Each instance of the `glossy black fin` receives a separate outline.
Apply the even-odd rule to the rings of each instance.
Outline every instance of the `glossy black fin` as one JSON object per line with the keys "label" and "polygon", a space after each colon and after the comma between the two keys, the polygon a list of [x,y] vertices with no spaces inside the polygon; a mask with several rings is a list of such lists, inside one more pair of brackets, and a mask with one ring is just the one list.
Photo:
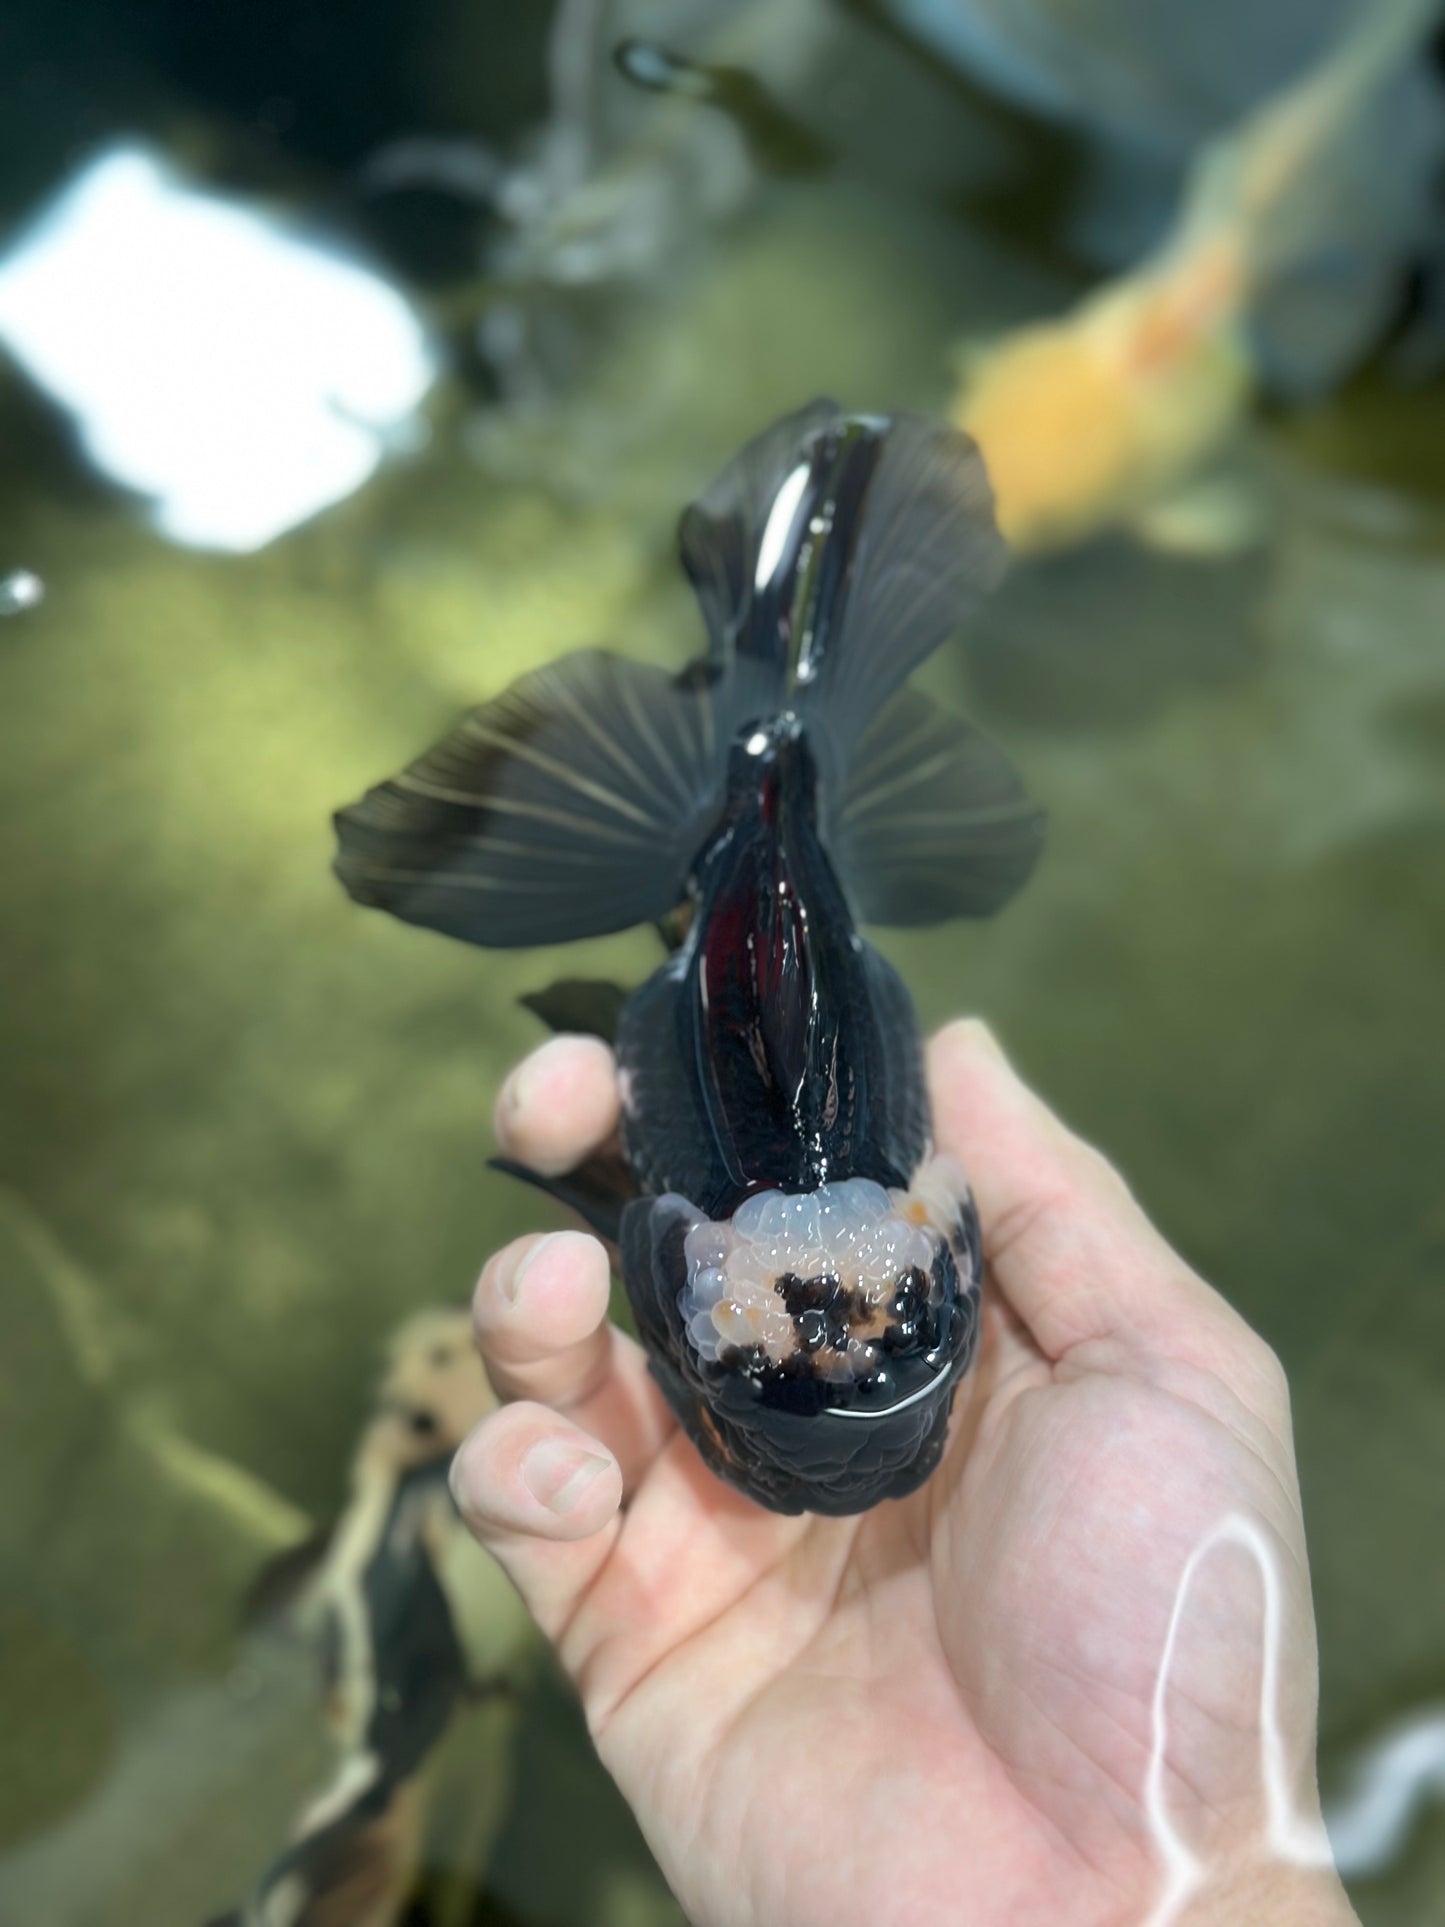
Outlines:
{"label": "glossy black fin", "polygon": [[562,979],[538,991],[524,994],[518,1001],[556,1034],[577,1034],[593,1036],[610,1045],[614,1043],[621,1010],[629,993],[620,986],[605,980]]}
{"label": "glossy black fin", "polygon": [[820,578],[828,571],[830,549],[843,548],[830,562],[839,584],[825,626],[809,648],[806,683],[800,679],[800,708],[818,731],[820,754],[829,741],[845,767],[853,747],[867,732],[886,701],[924,660],[940,647],[1003,577],[1008,552],[994,520],[992,495],[977,445],[963,432],[932,418],[904,414],[862,427],[878,435],[878,448],[854,502],[841,495],[830,507],[831,523],[821,540]]}
{"label": "glossy black fin", "polygon": [[678,533],[681,561],[702,610],[710,641],[710,659],[718,666],[729,666],[739,645],[744,645],[757,594],[760,555],[767,527],[785,483],[807,458],[806,449],[812,438],[843,419],[836,403],[822,397],[780,420],[750,441],[682,515]]}
{"label": "glossy black fin", "polygon": [[802,715],[829,782],[840,784],[854,746],[892,695],[997,584],[1008,556],[994,519],[992,497],[981,456],[972,439],[946,422],[918,415],[854,416],[821,399],[779,422],[750,443],[683,516],[680,531],[681,558],[701,605],[711,641],[708,663],[719,735],[792,706]]}
{"label": "glossy black fin", "polygon": [[617,69],[635,85],[649,91],[670,94],[715,108],[735,122],[759,168],[779,176],[814,174],[830,166],[837,156],[836,144],[824,141],[787,109],[758,76],[739,66],[703,64],[649,39],[626,38],[614,48],[612,58]]}
{"label": "glossy black fin", "polygon": [[939,710],[918,692],[904,691],[888,703],[860,739],[849,762],[843,792],[828,816],[824,836],[861,921],[897,926],[925,925],[957,917],[983,917],[995,912],[1029,878],[1042,846],[1046,817],[1030,800],[1014,767],[989,739],[963,719]]}
{"label": "glossy black fin", "polygon": [[337,873],[354,900],[489,948],[527,946],[599,935],[663,917],[681,901],[692,861],[718,808],[727,747],[717,739],[710,696],[657,669],[593,649],[525,675],[501,696],[469,714],[451,734],[398,775],[337,814]]}
{"label": "glossy black fin", "polygon": [[596,1154],[570,1172],[554,1177],[546,1176],[517,1161],[498,1156],[488,1160],[489,1167],[535,1187],[578,1214],[604,1240],[615,1243],[619,1234],[619,1222],[624,1206],[638,1196],[638,1186],[625,1160],[619,1153],[603,1151]]}
{"label": "glossy black fin", "polygon": [[912,996],[898,971],[866,941],[859,946],[872,1015],[874,1046],[878,1053],[869,1087],[875,1096],[869,1124],[871,1141],[907,1182],[930,1150],[931,1116],[920,1032]]}

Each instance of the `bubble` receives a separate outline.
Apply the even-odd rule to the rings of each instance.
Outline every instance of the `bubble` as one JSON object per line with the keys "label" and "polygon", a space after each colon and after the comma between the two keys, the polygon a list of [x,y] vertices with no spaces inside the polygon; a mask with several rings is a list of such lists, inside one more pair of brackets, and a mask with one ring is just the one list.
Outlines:
{"label": "bubble", "polygon": [[724,1264],[733,1242],[727,1226],[704,1219],[692,1227],[684,1242],[684,1255],[689,1265],[700,1268],[720,1267]]}
{"label": "bubble", "polygon": [[752,1321],[746,1309],[737,1300],[729,1298],[720,1301],[712,1310],[711,1317],[719,1335],[725,1343],[742,1347],[752,1343],[754,1337]]}
{"label": "bubble", "polygon": [[774,1192],[760,1192],[745,1200],[736,1210],[731,1221],[731,1227],[736,1237],[750,1241],[763,1235],[763,1215],[778,1194]]}
{"label": "bubble", "polygon": [[734,1231],[739,1237],[760,1243],[785,1239],[789,1241],[816,1241],[819,1235],[819,1216],[817,1194],[786,1194],[777,1190],[757,1194],[743,1203],[734,1215],[732,1223]]}
{"label": "bubble", "polygon": [[859,1223],[869,1222],[887,1214],[891,1208],[888,1193],[879,1185],[867,1179],[852,1179],[831,1187],[833,1196],[844,1210],[852,1214]]}
{"label": "bubble", "polygon": [[712,1306],[723,1296],[725,1285],[725,1274],[719,1267],[709,1266],[698,1271],[690,1282],[690,1294],[699,1305]]}
{"label": "bubble", "polygon": [[728,1283],[746,1293],[749,1288],[758,1290],[769,1288],[778,1268],[770,1254],[752,1245],[736,1245],[728,1255],[724,1268]]}

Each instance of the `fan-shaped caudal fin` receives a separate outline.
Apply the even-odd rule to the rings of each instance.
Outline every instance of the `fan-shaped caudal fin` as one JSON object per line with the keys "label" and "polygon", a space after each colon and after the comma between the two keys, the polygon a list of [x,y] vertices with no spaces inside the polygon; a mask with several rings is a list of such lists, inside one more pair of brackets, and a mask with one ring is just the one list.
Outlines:
{"label": "fan-shaped caudal fin", "polygon": [[874,722],[881,707],[923,661],[940,647],[996,585],[1006,568],[1007,552],[994,520],[992,498],[981,457],[972,439],[946,424],[920,416],[900,415],[884,421],[855,418],[842,423],[817,549],[809,565],[810,596],[798,644],[797,676],[801,709],[824,756],[830,748],[835,767],[849,763],[854,746]]}
{"label": "fan-shaped caudal fin", "polygon": [[[759,562],[768,561],[770,575],[790,535],[801,536],[803,528],[793,529],[788,500],[796,511],[798,483],[788,484],[801,468],[806,477],[813,442],[845,419],[835,403],[821,398],[777,422],[750,441],[682,515],[678,532],[681,561],[702,610],[709,637],[711,660],[719,667],[729,666],[753,619],[764,573]],[[779,555],[769,557],[768,535]]]}
{"label": "fan-shaped caudal fin", "polygon": [[713,676],[731,674],[742,686],[736,701],[722,705],[735,723],[791,705],[805,715],[826,762],[841,759],[883,702],[950,633],[1000,577],[1006,560],[982,463],[973,441],[949,425],[919,416],[856,417],[821,399],[776,424],[748,445],[681,519],[680,550],[708,626]]}
{"label": "fan-shaped caudal fin", "polygon": [[470,713],[454,731],[404,771],[337,814],[337,873],[353,899],[485,947],[510,947],[559,942],[615,931],[663,916],[681,901],[693,859],[718,810],[726,758],[707,690],[682,685],[661,670],[590,650],[526,675],[497,699]]}
{"label": "fan-shaped caudal fin", "polygon": [[961,916],[980,917],[992,914],[1024,884],[1041,852],[1045,815],[1030,800],[1016,771],[998,748],[965,720],[937,709],[918,692],[904,691],[886,705],[856,744],[841,791],[825,822],[825,839],[861,921],[898,926],[930,924]]}

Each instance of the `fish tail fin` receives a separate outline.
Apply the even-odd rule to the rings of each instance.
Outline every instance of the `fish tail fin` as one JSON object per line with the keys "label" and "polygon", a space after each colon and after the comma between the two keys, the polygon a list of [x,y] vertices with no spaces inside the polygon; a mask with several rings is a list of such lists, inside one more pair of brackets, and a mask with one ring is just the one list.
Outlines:
{"label": "fish tail fin", "polygon": [[815,752],[823,788],[823,835],[863,920],[903,924],[989,914],[1023,883],[1038,856],[1044,822],[1005,757],[977,731],[902,685],[998,584],[1008,561],[982,459],[972,438],[947,423],[915,415],[859,416],[821,399],[775,425],[747,446],[684,516],[680,533],[683,560],[707,622],[721,733],[790,708],[801,718]]}
{"label": "fish tail fin", "polygon": [[[756,437],[681,518],[680,552],[709,628],[708,654],[680,675],[587,649],[525,675],[397,775],[336,814],[338,876],[355,901],[488,948],[562,943],[664,919],[684,901],[695,860],[720,816],[731,744],[745,725],[793,711],[812,742],[824,792],[823,826],[861,916],[900,923],[984,912],[1022,881],[1037,849],[1039,822],[1003,758],[963,723],[948,723],[900,686],[995,584],[1006,560],[979,451],[962,431],[918,416],[855,417],[819,400]],[[917,769],[896,770],[891,761],[923,729],[929,753]],[[936,858],[954,872],[923,887],[925,865]],[[900,836],[931,855],[910,861],[898,853]]]}

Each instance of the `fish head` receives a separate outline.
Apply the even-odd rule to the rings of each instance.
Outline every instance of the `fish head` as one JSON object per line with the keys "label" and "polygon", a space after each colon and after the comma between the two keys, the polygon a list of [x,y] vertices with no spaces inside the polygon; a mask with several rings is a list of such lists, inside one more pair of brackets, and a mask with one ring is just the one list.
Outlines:
{"label": "fish head", "polygon": [[904,1191],[852,1177],[802,1193],[755,1191],[727,1220],[709,1219],[677,1196],[652,1202],[647,1235],[624,1240],[624,1266],[635,1305],[639,1302],[638,1264],[646,1265],[654,1353],[668,1360],[658,1377],[712,1469],[774,1510],[849,1514],[912,1490],[928,1476],[942,1451],[953,1397],[977,1346],[982,1266],[977,1216],[963,1178],[946,1159],[930,1159]]}

